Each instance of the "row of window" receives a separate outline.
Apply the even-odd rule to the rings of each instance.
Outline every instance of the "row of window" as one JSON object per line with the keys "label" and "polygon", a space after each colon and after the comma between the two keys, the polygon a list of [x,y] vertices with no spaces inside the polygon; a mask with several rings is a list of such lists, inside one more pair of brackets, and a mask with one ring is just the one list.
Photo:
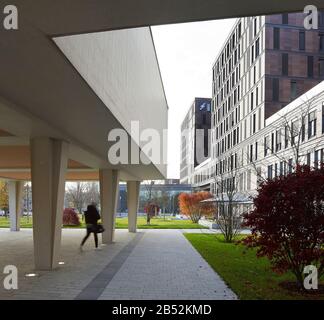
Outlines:
{"label": "row of window", "polygon": [[[273,49],[278,50],[280,50],[280,45],[281,41],[280,32],[281,29],[278,27],[274,27],[273,30]],[[305,51],[306,49],[306,34],[308,34],[304,31],[299,31],[299,50],[301,51]],[[324,33],[320,33],[322,32],[318,33],[318,49],[321,53],[322,52],[324,51]]]}
{"label": "row of window", "polygon": [[[318,24],[320,27],[324,26],[324,13],[323,11],[319,11],[318,14]],[[289,24],[289,13],[284,13],[281,15],[282,23],[282,24],[286,25]],[[293,15],[295,15],[294,12]]]}
{"label": "row of window", "polygon": [[[273,102],[277,102],[281,101],[279,93],[280,93],[280,87],[279,83],[280,79],[278,78],[273,78],[272,81],[272,100]],[[290,101],[292,101],[296,99],[300,94],[301,93],[299,89],[298,82],[297,80],[290,80]],[[323,66],[324,68],[324,63]]]}
{"label": "row of window", "polygon": [[[268,165],[267,170],[267,179],[271,179],[288,174],[293,172],[294,168],[294,163],[292,158],[290,158],[290,159],[277,162],[274,164]],[[324,162],[324,149],[319,149],[321,150],[317,150],[313,153],[311,152],[307,153],[306,157],[306,161],[304,163],[311,167],[313,167],[318,168],[322,162],[323,164]]]}
{"label": "row of window", "polygon": [[[238,125],[240,121],[240,105],[231,114],[220,123],[220,125],[216,126],[214,132],[215,133],[212,137],[212,143],[216,142],[215,147],[216,145],[215,151],[213,151],[213,157],[218,157],[234,146],[240,142],[239,127]],[[259,130],[261,129],[261,109],[259,108],[249,116],[249,135],[253,135]],[[242,124],[243,128],[241,140],[246,139],[248,135],[248,122],[246,118]],[[252,91],[250,101],[251,105],[249,110],[253,111],[255,106],[257,105],[257,99],[253,99],[253,93]],[[243,109],[243,115],[245,112]]]}
{"label": "row of window", "polygon": [[[291,147],[296,147],[300,145],[308,139],[311,139],[317,135],[317,123],[316,110],[309,112],[309,113],[301,119],[297,119],[293,121],[288,125],[265,136],[261,144],[261,148],[263,144],[263,156],[266,157],[269,155]],[[229,150],[239,142],[239,126],[233,132],[229,134],[223,139],[216,144],[216,158],[222,154]],[[220,161],[216,164],[215,171],[217,175],[229,172],[235,168],[237,168],[237,154],[233,154]],[[259,142],[257,141],[252,144],[247,145],[242,154],[242,165],[244,165],[243,157],[245,158],[247,164],[259,160],[260,150]],[[324,134],[324,103],[322,109],[322,128],[321,133]],[[255,123],[255,117],[252,117],[253,120],[251,124]]]}
{"label": "row of window", "polygon": [[[236,85],[241,78],[241,67],[239,63],[235,69],[235,66],[238,61],[235,61],[235,65],[231,69],[231,62],[229,64],[229,68],[223,69],[222,73],[217,73],[218,75],[217,81],[214,79],[213,86],[213,95],[216,95],[216,106],[218,107],[226,97],[229,93],[232,88]],[[250,56],[251,60],[251,67],[260,55],[260,41],[259,37],[251,47],[251,52]],[[254,66],[254,79],[256,79],[256,66]],[[216,76],[214,73],[215,78],[216,80]],[[231,74],[232,70],[234,72]]]}
{"label": "row of window", "polygon": [[[284,76],[288,76],[289,74],[289,54],[287,53],[282,53],[282,59],[281,57],[282,62],[282,66],[281,68],[283,77]],[[307,56],[307,75],[310,79],[314,77],[314,56]],[[324,57],[320,57],[319,59],[318,57],[318,76],[323,78],[324,74]]]}
{"label": "row of window", "polygon": [[242,31],[242,25],[240,21],[237,26],[235,31],[232,34],[228,42],[225,46],[224,50],[221,54],[216,65],[216,71],[218,74],[223,67],[224,67],[226,60],[228,60],[236,45],[239,41],[241,37]]}
{"label": "row of window", "polygon": [[[280,151],[289,147],[290,146],[296,146],[305,141],[306,137],[306,118],[305,116],[300,119],[294,121],[290,124],[285,126],[286,127],[277,130],[269,135],[265,136],[264,141],[264,156],[266,157],[268,154]],[[308,140],[317,135],[317,126],[316,111],[311,111],[307,116],[307,134]],[[322,135],[324,132],[324,106],[322,106]]]}

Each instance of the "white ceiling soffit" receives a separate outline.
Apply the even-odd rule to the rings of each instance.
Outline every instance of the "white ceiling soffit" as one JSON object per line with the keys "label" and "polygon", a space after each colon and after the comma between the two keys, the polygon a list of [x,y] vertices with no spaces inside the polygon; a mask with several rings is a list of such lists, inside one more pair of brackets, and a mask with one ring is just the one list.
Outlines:
{"label": "white ceiling soffit", "polygon": [[[131,121],[139,121],[140,131],[149,128],[154,128],[162,135],[162,130],[167,128],[167,117],[168,109],[150,27],[129,29],[67,36],[53,38],[56,44],[87,83],[126,130],[131,135]],[[164,170],[162,165],[159,169]]]}

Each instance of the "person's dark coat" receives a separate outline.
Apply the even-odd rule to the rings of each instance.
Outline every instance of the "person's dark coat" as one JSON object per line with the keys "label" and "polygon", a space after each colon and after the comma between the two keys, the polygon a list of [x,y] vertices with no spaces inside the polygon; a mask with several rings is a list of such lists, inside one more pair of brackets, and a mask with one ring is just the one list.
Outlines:
{"label": "person's dark coat", "polygon": [[84,213],[85,217],[85,221],[88,226],[88,224],[93,225],[97,225],[98,221],[99,219],[100,221],[100,216],[98,211],[96,207],[93,205],[88,205],[87,209]]}

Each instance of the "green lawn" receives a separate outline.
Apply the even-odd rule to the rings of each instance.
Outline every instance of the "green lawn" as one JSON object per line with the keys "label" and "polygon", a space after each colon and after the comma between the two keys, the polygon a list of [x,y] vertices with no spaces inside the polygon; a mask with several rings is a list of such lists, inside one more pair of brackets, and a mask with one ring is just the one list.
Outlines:
{"label": "green lawn", "polygon": [[[151,224],[149,225],[146,224],[146,217],[139,217],[138,220],[137,227],[140,229],[199,229],[206,228],[198,224],[192,223],[191,220],[174,220],[166,218],[165,220],[162,218],[155,218],[151,219]],[[116,229],[124,229],[128,228],[128,218],[116,218]],[[27,223],[27,217],[21,217],[21,228],[32,228],[32,220],[30,217]],[[4,217],[0,217],[0,227],[9,227],[10,223],[10,220]],[[83,224],[79,227],[84,228],[84,222]],[[72,227],[73,229],[77,227]],[[72,228],[68,227],[66,228]]]}
{"label": "green lawn", "polygon": [[278,300],[285,299],[324,299],[324,294],[320,296],[308,295],[304,295],[297,293],[292,293],[285,289],[279,286],[279,283],[287,280],[294,280],[293,274],[278,275],[271,270],[269,262],[266,258],[257,258],[255,254],[255,250],[247,250],[242,245],[228,244],[222,241],[223,237],[221,235],[205,234],[185,234],[186,237],[202,256],[223,279],[241,299],[274,299]]}

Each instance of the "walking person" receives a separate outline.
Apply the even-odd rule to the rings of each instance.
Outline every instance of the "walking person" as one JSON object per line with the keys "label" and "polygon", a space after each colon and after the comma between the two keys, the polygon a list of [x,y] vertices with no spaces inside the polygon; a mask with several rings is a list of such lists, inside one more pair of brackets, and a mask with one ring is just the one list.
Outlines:
{"label": "walking person", "polygon": [[102,230],[100,230],[101,225],[98,225],[98,220],[100,220],[100,215],[95,205],[93,204],[87,206],[87,210],[84,212],[86,227],[86,231],[87,231],[86,235],[83,239],[80,246],[80,251],[82,251],[82,248],[84,244],[91,234],[92,232],[94,235],[95,247],[98,248],[98,233],[102,232]]}

